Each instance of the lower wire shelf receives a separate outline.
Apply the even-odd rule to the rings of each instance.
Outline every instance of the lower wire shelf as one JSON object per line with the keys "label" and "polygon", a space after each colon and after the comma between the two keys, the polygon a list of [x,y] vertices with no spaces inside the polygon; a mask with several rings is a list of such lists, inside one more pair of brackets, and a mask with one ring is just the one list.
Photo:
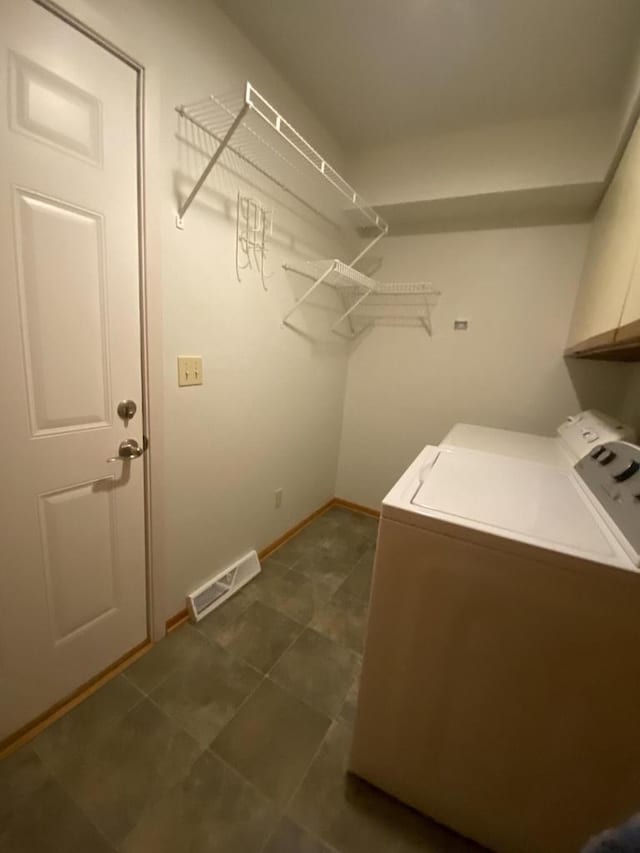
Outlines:
{"label": "lower wire shelf", "polygon": [[[341,292],[345,310],[329,329],[342,337],[354,338],[373,325],[386,325],[421,326],[431,335],[431,313],[432,301],[440,296],[440,291],[434,289],[429,282],[380,282],[337,259],[322,259],[283,265],[284,269],[310,279],[313,283],[295,302],[283,318],[283,323],[287,325],[291,315],[301,307],[322,283]],[[343,330],[348,323],[348,331]]]}

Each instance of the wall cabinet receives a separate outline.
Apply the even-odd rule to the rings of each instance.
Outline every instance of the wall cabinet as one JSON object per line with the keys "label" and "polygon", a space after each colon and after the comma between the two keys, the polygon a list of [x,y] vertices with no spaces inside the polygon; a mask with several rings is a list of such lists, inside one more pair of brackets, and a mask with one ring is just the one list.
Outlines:
{"label": "wall cabinet", "polygon": [[640,121],[636,126],[614,176],[594,220],[570,330],[567,353],[572,355],[615,358],[617,349],[627,348],[636,336],[640,345],[640,302],[640,263],[638,258],[640,245]]}
{"label": "wall cabinet", "polygon": [[640,249],[637,256],[629,288],[623,309],[620,326],[617,332],[615,340],[620,343],[635,340],[640,341]]}

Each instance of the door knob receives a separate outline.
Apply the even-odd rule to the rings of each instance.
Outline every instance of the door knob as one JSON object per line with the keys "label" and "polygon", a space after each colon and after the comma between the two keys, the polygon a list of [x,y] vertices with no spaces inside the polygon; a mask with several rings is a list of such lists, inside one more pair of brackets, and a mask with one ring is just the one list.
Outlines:
{"label": "door knob", "polygon": [[138,458],[145,452],[146,447],[145,442],[141,448],[135,439],[125,439],[120,444],[118,448],[119,454],[106,460],[108,462],[125,461]]}

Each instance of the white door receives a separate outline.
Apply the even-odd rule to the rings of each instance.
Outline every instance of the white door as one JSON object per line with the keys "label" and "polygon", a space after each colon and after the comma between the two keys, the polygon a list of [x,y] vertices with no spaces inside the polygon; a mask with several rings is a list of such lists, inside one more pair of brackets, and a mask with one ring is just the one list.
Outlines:
{"label": "white door", "polygon": [[[3,461],[0,495],[0,740],[35,718],[145,640],[147,635],[144,515],[144,458],[108,463],[125,438],[142,442],[137,176],[136,71],[31,0],[0,0],[0,453]],[[116,412],[119,400],[135,400],[139,411],[126,425]]]}

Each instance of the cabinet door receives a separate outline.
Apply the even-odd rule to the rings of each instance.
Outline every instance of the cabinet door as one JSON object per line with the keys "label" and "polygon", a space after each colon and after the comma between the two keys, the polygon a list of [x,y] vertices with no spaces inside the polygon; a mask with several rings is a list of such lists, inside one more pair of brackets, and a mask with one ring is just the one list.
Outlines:
{"label": "cabinet door", "polygon": [[[640,233],[640,124],[637,124],[619,166],[594,220],[576,303],[568,343],[570,349],[577,349],[581,343],[595,338],[600,346],[614,341],[615,331],[620,324],[635,261]],[[640,295],[635,303],[640,304]]]}
{"label": "cabinet door", "polygon": [[624,306],[620,323],[620,328],[616,336],[616,341],[621,342],[638,339],[640,339],[640,251],[638,251],[626,299]]}

